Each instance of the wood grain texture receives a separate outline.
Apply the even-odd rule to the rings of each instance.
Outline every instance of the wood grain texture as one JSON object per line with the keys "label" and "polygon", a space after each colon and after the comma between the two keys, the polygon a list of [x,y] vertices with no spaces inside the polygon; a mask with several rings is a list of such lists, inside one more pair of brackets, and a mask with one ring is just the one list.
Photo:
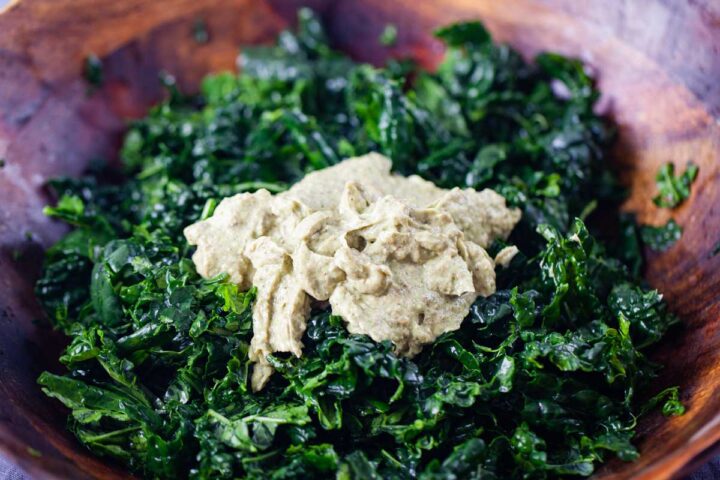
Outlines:
{"label": "wood grain texture", "polygon": [[[641,458],[635,463],[612,462],[599,473],[600,478],[676,479],[720,443],[720,255],[710,256],[720,237],[720,51],[720,5],[717,1],[623,0],[592,2],[565,0],[423,0],[319,0],[302,2],[293,0],[19,0],[0,15],[0,154],[8,163],[0,172],[0,413],[0,449],[38,478],[128,478],[121,469],[90,456],[64,429],[64,410],[39,392],[34,380],[42,369],[59,370],[56,359],[64,340],[44,324],[31,321],[41,316],[31,292],[43,249],[59,237],[63,229],[43,217],[40,210],[47,200],[42,187],[47,178],[60,174],[78,175],[90,159],[101,155],[113,159],[127,118],[140,117],[161,94],[156,77],[160,69],[174,74],[183,88],[194,89],[204,73],[233,68],[238,44],[272,41],[276,32],[291,21],[299,4],[309,4],[323,13],[336,44],[359,59],[379,63],[389,56],[412,56],[431,69],[442,55],[442,47],[430,34],[434,27],[461,19],[482,18],[498,40],[509,42],[529,57],[545,49],[583,58],[596,73],[603,95],[598,107],[618,124],[620,133],[613,164],[633,192],[623,208],[637,212],[643,223],[662,223],[671,215],[686,229],[681,241],[663,254],[649,252],[648,281],[659,289],[686,325],[655,351],[655,358],[668,364],[662,383],[680,384],[688,414],[668,420],[658,415],[645,418],[640,427]],[[656,209],[652,203],[655,170],[664,162],[673,161],[681,168],[691,159],[701,167],[690,200],[674,211]],[[102,89],[89,96],[81,75],[83,60],[90,51],[104,58],[106,81]],[[399,28],[398,42],[389,50],[374,41],[389,21]],[[198,17],[207,22],[211,42],[199,46],[192,38],[192,25]],[[28,447],[41,451],[42,457],[32,456]]]}

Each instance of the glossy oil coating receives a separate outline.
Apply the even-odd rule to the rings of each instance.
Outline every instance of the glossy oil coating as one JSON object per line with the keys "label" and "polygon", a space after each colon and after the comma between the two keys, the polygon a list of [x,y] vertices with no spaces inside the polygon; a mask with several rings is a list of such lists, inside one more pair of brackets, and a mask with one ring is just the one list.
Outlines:
{"label": "glossy oil coating", "polygon": [[[324,14],[336,44],[361,59],[378,62],[389,56],[413,56],[428,67],[435,65],[443,51],[429,33],[434,27],[461,19],[481,18],[500,41],[508,41],[529,56],[546,49],[582,57],[596,73],[603,96],[599,105],[619,126],[619,144],[614,159],[623,179],[633,190],[624,208],[637,212],[644,223],[662,223],[671,214],[653,206],[655,170],[667,160],[681,165],[692,159],[701,169],[690,200],[671,213],[686,230],[680,242],[664,253],[650,253],[646,276],[684,320],[686,326],[657,350],[655,358],[668,364],[664,383],[680,383],[688,413],[670,420],[654,415],[641,422],[639,444],[642,456],[636,463],[611,462],[598,477],[657,479],[678,477],[720,440],[720,256],[711,254],[720,237],[720,9],[717,1],[672,2],[665,0],[582,2],[570,0],[422,0],[305,0],[154,0],[18,0],[0,16],[0,156],[7,161],[0,174],[0,447],[37,478],[127,478],[127,473],[88,454],[65,429],[65,411],[41,393],[34,381],[42,370],[60,371],[56,361],[64,339],[43,324],[31,291],[44,247],[56,240],[63,230],[43,217],[40,209],[48,201],[41,187],[47,178],[60,174],[78,174],[92,157],[114,155],[126,118],[141,116],[161,94],[156,78],[161,69],[175,74],[181,87],[192,90],[206,72],[233,68],[238,44],[270,42],[302,3],[314,6]],[[84,57],[92,51],[104,59],[106,80],[102,89],[89,96],[81,75]],[[375,40],[389,22],[399,30],[396,44],[388,50]],[[211,41],[201,44],[193,40],[192,27],[198,16],[206,21]]]}

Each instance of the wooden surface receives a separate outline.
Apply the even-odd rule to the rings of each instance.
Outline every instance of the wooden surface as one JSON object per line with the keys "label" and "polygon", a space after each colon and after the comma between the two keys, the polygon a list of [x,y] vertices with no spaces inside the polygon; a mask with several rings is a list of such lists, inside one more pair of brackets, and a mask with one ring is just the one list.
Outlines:
{"label": "wooden surface", "polygon": [[[204,73],[233,68],[238,44],[272,41],[276,32],[290,22],[299,3],[314,5],[325,17],[336,45],[360,59],[379,63],[388,56],[413,56],[431,69],[442,54],[441,46],[428,35],[434,27],[460,19],[481,18],[499,40],[509,42],[529,56],[546,49],[581,57],[596,71],[603,96],[598,107],[612,117],[621,130],[614,160],[623,180],[633,189],[625,208],[637,212],[644,223],[662,223],[670,213],[653,207],[654,173],[667,160],[682,166],[691,159],[701,168],[690,200],[671,214],[686,230],[680,242],[663,254],[650,254],[647,275],[686,324],[654,354],[668,365],[663,383],[680,383],[688,414],[668,420],[651,415],[640,424],[641,459],[633,463],[613,462],[599,473],[605,478],[675,478],[709,453],[720,439],[720,256],[709,255],[720,233],[720,1],[679,2],[667,0],[609,0],[605,2],[562,0],[422,0],[320,0],[305,2],[285,0],[22,0],[12,3],[0,17],[0,156],[8,163],[0,172],[0,451],[13,458],[37,478],[128,478],[122,470],[92,457],[64,429],[65,413],[57,403],[44,397],[34,382],[42,369],[59,370],[56,359],[64,339],[43,324],[31,291],[43,249],[60,236],[62,228],[42,217],[45,179],[60,174],[78,174],[94,156],[114,157],[126,118],[138,117],[161,95],[156,78],[161,69],[176,75],[182,88],[193,89]],[[102,89],[90,96],[81,77],[83,60],[91,51],[104,59],[107,81]],[[389,21],[399,27],[398,43],[388,50],[374,41]],[[207,23],[211,42],[200,45],[193,40],[192,26],[199,17]]]}

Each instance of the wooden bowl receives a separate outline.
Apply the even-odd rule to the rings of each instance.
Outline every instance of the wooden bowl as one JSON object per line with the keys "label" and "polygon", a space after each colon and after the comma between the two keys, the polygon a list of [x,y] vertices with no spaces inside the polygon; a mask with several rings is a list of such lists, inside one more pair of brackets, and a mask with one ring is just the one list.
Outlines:
{"label": "wooden bowl", "polygon": [[[654,174],[661,163],[693,161],[701,167],[690,200],[671,214],[686,230],[680,242],[662,254],[649,253],[648,281],[663,292],[672,308],[684,321],[684,326],[656,352],[656,359],[666,363],[664,384],[680,384],[688,411],[684,416],[666,419],[658,415],[643,419],[638,440],[642,455],[635,463],[612,462],[598,473],[602,478],[679,478],[714,450],[720,438],[720,256],[710,254],[720,238],[720,5],[717,1],[611,0],[604,2],[577,2],[573,0],[413,0],[320,0],[305,2],[323,13],[336,45],[362,60],[378,62],[389,56],[413,56],[430,69],[442,55],[442,47],[429,35],[434,27],[461,19],[481,18],[499,41],[509,42],[529,57],[544,49],[581,57],[596,71],[603,94],[599,107],[619,124],[620,138],[615,157],[623,179],[633,190],[624,208],[635,211],[644,223],[663,223],[671,213],[653,206]],[[56,360],[65,340],[45,324],[32,292],[43,249],[59,238],[65,228],[45,218],[40,211],[49,200],[42,185],[54,175],[79,175],[90,160],[99,156],[114,158],[127,118],[140,116],[162,95],[156,78],[160,69],[175,74],[182,89],[193,90],[206,72],[233,69],[238,45],[272,41],[276,33],[290,23],[300,2],[275,0],[23,0],[11,4],[0,17],[0,156],[7,160],[0,172],[0,451],[38,478],[128,478],[122,469],[92,456],[65,429],[65,410],[40,392],[35,379],[45,369],[60,371]],[[83,60],[91,52],[104,59],[105,86],[90,96],[82,76]],[[381,47],[375,39],[390,21],[399,28],[398,43],[390,49]],[[201,45],[193,39],[193,25],[199,18],[207,24],[211,41]]]}

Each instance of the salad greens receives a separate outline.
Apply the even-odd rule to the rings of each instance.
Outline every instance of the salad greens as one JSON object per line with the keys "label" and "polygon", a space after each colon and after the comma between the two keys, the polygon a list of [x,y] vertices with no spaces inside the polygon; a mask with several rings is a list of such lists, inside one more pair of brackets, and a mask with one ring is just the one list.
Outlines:
{"label": "salad greens", "polygon": [[390,46],[394,45],[397,39],[397,27],[392,24],[387,24],[384,28],[381,34],[378,39],[381,44],[386,46]]}
{"label": "salad greens", "polygon": [[679,240],[682,234],[682,228],[671,218],[665,225],[657,226],[658,227],[643,225],[640,229],[640,234],[643,242],[651,249],[655,251],[662,251],[666,250],[678,240]]}
{"label": "salad greens", "polygon": [[193,28],[193,37],[194,41],[198,44],[205,44],[209,42],[210,38],[208,30],[205,22],[202,18],[198,18],[194,21]]}
{"label": "salad greens", "polygon": [[[58,179],[51,184],[61,200],[45,213],[76,227],[49,250],[36,293],[57,326],[71,338],[60,360],[67,370],[64,374],[44,373],[38,380],[44,391],[70,408],[69,428],[92,452],[121,461],[147,478],[213,478],[464,479],[541,478],[591,474],[598,464],[614,456],[630,461],[639,455],[632,443],[637,416],[656,405],[667,414],[683,413],[677,389],[665,390],[644,405],[639,394],[660,371],[644,354],[676,321],[657,293],[640,284],[640,242],[652,240],[624,217],[615,242],[626,249],[615,254],[589,232],[599,221],[593,213],[596,206],[612,206],[621,197],[602,153],[613,136],[591,109],[598,95],[580,62],[545,53],[529,66],[510,47],[495,44],[480,23],[453,24],[436,32],[449,49],[437,73],[418,72],[410,62],[391,61],[384,69],[358,63],[332,50],[317,17],[301,9],[297,33],[282,32],[276,45],[243,49],[241,75],[226,73],[207,77],[198,96],[184,96],[167,80],[170,97],[129,129],[122,150],[124,172],[105,166],[80,179]],[[248,352],[254,291],[240,291],[224,277],[200,279],[190,259],[192,251],[181,236],[183,227],[211,214],[221,198],[260,187],[279,192],[308,172],[372,150],[390,156],[398,173],[417,173],[443,187],[495,188],[524,214],[510,241],[521,249],[507,269],[498,269],[498,292],[476,301],[460,329],[443,335],[412,360],[394,355],[391,344],[346,332],[342,320],[326,310],[314,311],[305,334],[302,359],[277,353],[269,359],[278,372],[262,392],[250,392]],[[497,241],[491,255],[504,246]]]}
{"label": "salad greens", "polygon": [[668,162],[660,168],[656,176],[656,183],[659,193],[653,198],[653,202],[660,207],[673,208],[677,206],[690,196],[690,187],[697,176],[699,169],[693,162],[688,162],[686,169],[680,176],[675,176],[674,169],[674,164]]}
{"label": "salad greens", "polygon": [[85,79],[92,88],[96,88],[102,86],[104,78],[101,60],[95,54],[91,54],[86,57],[83,69],[83,74]]}

